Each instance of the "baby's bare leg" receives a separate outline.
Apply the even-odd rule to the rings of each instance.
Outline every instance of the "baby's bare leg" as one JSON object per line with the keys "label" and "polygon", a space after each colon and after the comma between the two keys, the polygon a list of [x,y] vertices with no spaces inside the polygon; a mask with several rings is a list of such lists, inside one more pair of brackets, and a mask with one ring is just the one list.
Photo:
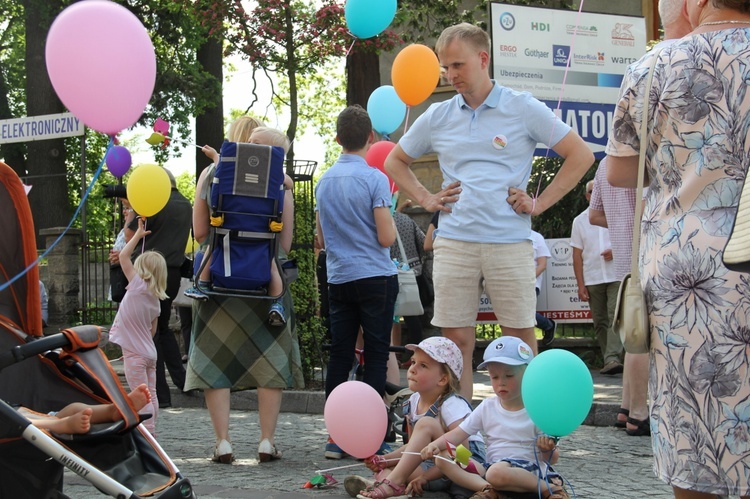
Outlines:
{"label": "baby's bare leg", "polygon": [[202,270],[199,277],[200,281],[210,281],[211,278],[210,273],[210,267],[212,259],[212,255],[209,253],[205,253],[203,256],[203,261],[205,261],[205,266],[201,262]]}
{"label": "baby's bare leg", "polygon": [[[114,404],[107,404],[93,407],[94,411],[92,417],[92,423],[100,423],[118,421],[122,419],[121,415]],[[151,395],[146,384],[141,384],[129,393],[128,396],[136,412],[140,411],[147,404],[151,401]]]}
{"label": "baby's bare leg", "polygon": [[61,434],[82,434],[88,432],[90,428],[91,422],[92,408],[86,408],[80,411],[64,417],[54,417],[47,419],[32,419],[32,423],[37,427]]}
{"label": "baby's bare leg", "polygon": [[[57,418],[63,418],[74,415],[86,409],[91,409],[90,422],[94,424],[101,423],[118,421],[122,419],[121,415],[114,404],[109,404],[89,405],[77,402],[72,403],[65,407],[57,413]],[[146,385],[142,384],[135,388],[128,396],[136,411],[140,411],[151,399],[151,395]]]}

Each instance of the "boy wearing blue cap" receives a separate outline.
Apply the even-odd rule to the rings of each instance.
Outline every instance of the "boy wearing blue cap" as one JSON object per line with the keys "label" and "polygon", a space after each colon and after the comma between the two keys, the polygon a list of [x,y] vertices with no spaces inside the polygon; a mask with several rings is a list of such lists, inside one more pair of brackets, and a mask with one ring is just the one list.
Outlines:
{"label": "boy wearing blue cap", "polygon": [[485,435],[486,449],[486,461],[482,463],[473,461],[465,468],[443,459],[436,459],[436,464],[451,481],[474,492],[472,499],[499,499],[498,490],[513,492],[539,492],[541,497],[547,499],[565,499],[569,498],[562,485],[562,477],[553,470],[550,465],[556,463],[559,456],[554,439],[545,435],[531,420],[524,406],[521,394],[521,383],[526,367],[533,357],[533,352],[530,346],[517,337],[505,336],[492,341],[486,349],[478,369],[487,368],[496,397],[487,398],[458,426],[424,448],[421,453],[423,459],[429,459],[440,454],[447,458],[446,448],[450,442],[451,447],[479,431]]}

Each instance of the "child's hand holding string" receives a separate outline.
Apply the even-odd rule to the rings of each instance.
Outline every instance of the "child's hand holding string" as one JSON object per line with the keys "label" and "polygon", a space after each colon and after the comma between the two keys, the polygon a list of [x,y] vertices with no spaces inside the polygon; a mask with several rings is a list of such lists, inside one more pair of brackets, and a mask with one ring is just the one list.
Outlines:
{"label": "child's hand holding string", "polygon": [[441,450],[438,445],[434,441],[421,450],[421,456],[424,461],[425,460],[433,459],[433,457],[440,454]]}
{"label": "child's hand holding string", "polygon": [[540,451],[545,452],[549,452],[555,449],[557,445],[557,439],[553,437],[543,435],[538,437],[537,442],[537,446]]}
{"label": "child's hand holding string", "polygon": [[135,238],[140,239],[145,236],[151,234],[151,230],[146,230],[145,225],[146,221],[146,217],[139,217],[138,222],[138,228],[135,233],[134,236]]}
{"label": "child's hand holding string", "polygon": [[538,459],[550,465],[554,465],[559,459],[559,454],[557,444],[561,438],[544,435],[540,435],[536,440],[536,444],[535,455],[538,451]]}
{"label": "child's hand holding string", "polygon": [[364,462],[367,468],[368,468],[375,473],[381,471],[387,467],[386,461],[384,457],[379,455],[374,455],[365,459]]}

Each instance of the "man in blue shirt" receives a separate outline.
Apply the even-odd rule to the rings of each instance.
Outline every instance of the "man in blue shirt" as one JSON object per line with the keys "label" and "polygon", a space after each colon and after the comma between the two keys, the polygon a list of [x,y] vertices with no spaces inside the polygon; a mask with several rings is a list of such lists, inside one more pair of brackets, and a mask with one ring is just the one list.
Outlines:
{"label": "man in blue shirt", "polygon": [[[466,366],[471,366],[475,337],[475,323],[482,283],[490,297],[504,334],[519,337],[536,351],[535,324],[535,276],[532,244],[530,238],[530,216],[541,214],[573,188],[595,160],[586,143],[542,103],[529,94],[502,87],[489,78],[490,44],[488,33],[475,26],[464,23],[444,29],[435,46],[444,75],[457,91],[457,95],[448,101],[434,104],[418,118],[386,159],[385,168],[399,187],[428,211],[441,211],[434,247],[435,315],[432,324],[442,328],[443,334],[460,346]],[[547,144],[565,160],[557,175],[537,199],[532,199],[526,192],[535,147],[538,142]],[[432,195],[416,178],[408,166],[417,158],[432,151],[437,154],[444,180],[442,190]],[[472,372],[466,367],[461,380],[461,392],[466,398],[472,395]]]}
{"label": "man in blue shirt", "polygon": [[[396,231],[390,211],[392,202],[388,179],[382,172],[369,166],[365,160],[366,154],[374,139],[371,121],[366,111],[359,106],[349,106],[337,118],[337,140],[343,151],[337,162],[322,175],[315,189],[318,243],[326,250],[331,340],[331,348],[326,381],[326,397],[340,384],[347,381],[353,363],[358,332],[362,328],[366,361],[363,381],[373,387],[380,395],[384,395],[391,328],[398,289],[397,268],[390,258],[390,247],[395,241]],[[341,458],[343,453],[329,440],[326,450],[326,458]]]}

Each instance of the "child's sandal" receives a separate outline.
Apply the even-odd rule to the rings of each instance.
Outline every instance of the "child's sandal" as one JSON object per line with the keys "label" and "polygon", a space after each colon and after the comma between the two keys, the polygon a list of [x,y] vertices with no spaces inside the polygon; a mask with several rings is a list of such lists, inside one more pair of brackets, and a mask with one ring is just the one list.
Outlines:
{"label": "child's sandal", "polygon": [[542,495],[543,499],[569,499],[569,496],[563,487],[556,485],[554,489],[548,490],[546,492],[547,496],[543,491]]}
{"label": "child's sandal", "polygon": [[501,497],[496,490],[492,486],[488,484],[480,491],[474,493],[469,499],[498,499]]}
{"label": "child's sandal", "polygon": [[[368,495],[357,494],[357,499],[386,499],[396,497],[407,497],[405,493],[406,485],[402,485],[394,484],[387,478],[375,483],[371,489],[366,491]],[[387,486],[390,490],[386,489]]]}

